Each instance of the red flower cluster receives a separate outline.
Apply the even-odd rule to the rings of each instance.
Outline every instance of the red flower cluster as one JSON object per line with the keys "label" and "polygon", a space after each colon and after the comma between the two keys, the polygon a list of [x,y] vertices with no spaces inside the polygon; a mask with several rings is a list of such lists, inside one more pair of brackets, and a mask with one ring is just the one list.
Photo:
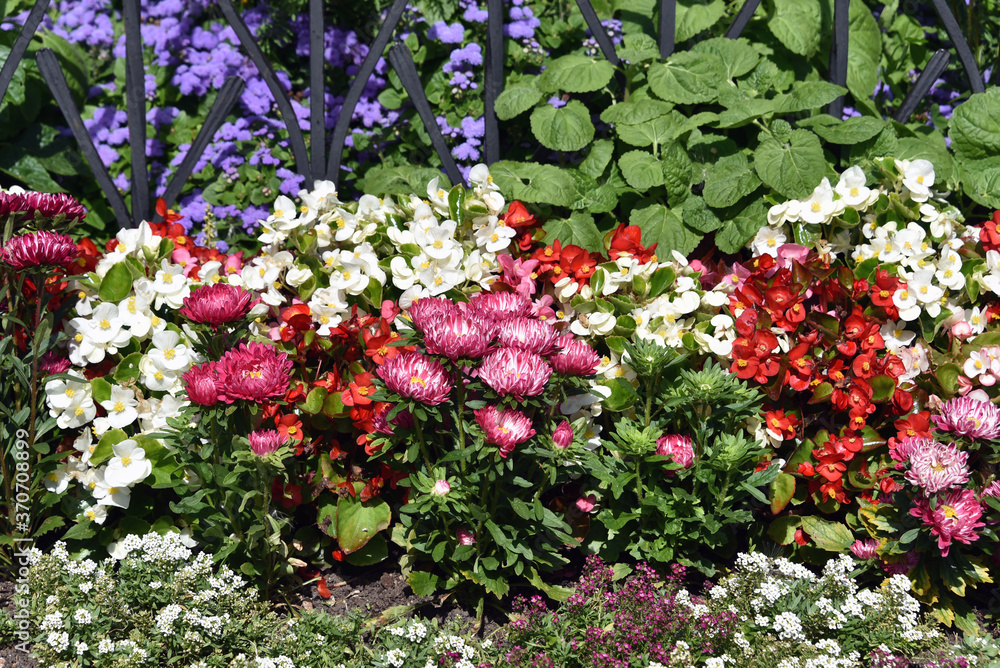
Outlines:
{"label": "red flower cluster", "polygon": [[519,249],[524,252],[529,251],[534,243],[534,232],[539,226],[540,221],[520,202],[515,200],[510,203],[507,211],[499,216],[500,223],[515,230]]}
{"label": "red flower cluster", "polygon": [[642,265],[656,260],[655,250],[657,243],[647,248],[641,244],[641,230],[639,226],[621,223],[612,236],[609,249],[609,256],[611,260],[617,260],[621,254],[626,254],[638,260]]}
{"label": "red flower cluster", "polygon": [[1000,209],[993,213],[992,219],[984,223],[979,232],[979,239],[983,247],[984,251],[1000,251],[1000,230],[997,229],[1000,224]]}
{"label": "red flower cluster", "polygon": [[568,277],[580,284],[587,284],[597,265],[603,258],[575,245],[562,246],[560,240],[555,240],[552,244],[538,249],[532,254],[531,259],[539,262],[537,272],[538,276],[547,275],[554,285],[564,278]]}

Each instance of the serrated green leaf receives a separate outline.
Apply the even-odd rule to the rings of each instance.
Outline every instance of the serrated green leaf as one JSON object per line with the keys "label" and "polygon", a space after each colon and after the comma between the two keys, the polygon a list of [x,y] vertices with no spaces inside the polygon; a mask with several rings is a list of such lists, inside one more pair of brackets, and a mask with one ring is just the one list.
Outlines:
{"label": "serrated green leaf", "polygon": [[768,28],[781,43],[792,52],[802,56],[811,57],[819,50],[822,21],[821,7],[818,0],[774,0],[774,13],[769,17]]}
{"label": "serrated green leaf", "polygon": [[776,105],[775,101],[764,99],[746,99],[735,106],[722,112],[719,116],[719,128],[726,128],[738,127],[751,122],[756,119],[774,112]]}
{"label": "serrated green leaf", "polygon": [[587,155],[578,167],[580,171],[596,179],[602,176],[607,166],[611,162],[614,152],[614,144],[611,140],[601,139],[592,143]]}
{"label": "serrated green leaf", "polygon": [[705,176],[705,184],[703,192],[704,202],[713,207],[722,208],[734,205],[742,198],[750,194],[759,188],[761,181],[750,167],[746,156],[740,153],[724,157],[707,169]]}
{"label": "serrated green leaf", "polygon": [[766,215],[767,210],[762,200],[756,200],[731,219],[723,221],[721,228],[716,233],[715,240],[718,248],[725,253],[736,253],[751,239],[756,235],[757,231],[767,223]]}
{"label": "serrated green leaf", "polygon": [[550,244],[556,239],[560,240],[563,246],[573,244],[593,252],[604,253],[603,235],[598,229],[591,215],[574,211],[568,219],[551,219],[543,225],[543,229],[546,233],[546,243]]}
{"label": "serrated green leaf", "polygon": [[846,89],[828,82],[821,81],[797,82],[788,93],[779,95],[774,98],[776,105],[776,112],[780,114],[788,114],[823,107],[845,93]]}
{"label": "serrated green leaf", "polygon": [[716,24],[725,14],[725,0],[679,0],[676,4],[675,27],[675,40],[679,43],[687,40]]}
{"label": "serrated green leaf", "polygon": [[614,66],[604,58],[593,58],[582,55],[567,55],[556,59],[547,65],[545,70],[538,79],[538,86],[541,91],[548,93],[563,91],[571,93],[584,93],[597,91],[603,88],[610,82],[614,75]]}
{"label": "serrated green leaf", "polygon": [[656,100],[648,99],[632,102],[620,102],[609,107],[602,112],[600,117],[603,122],[615,124],[620,123],[632,125],[641,124],[666,115],[672,110],[673,105]]}
{"label": "serrated green leaf", "polygon": [[662,145],[675,137],[677,125],[682,116],[676,112],[672,112],[668,115],[658,117],[644,123],[634,124],[615,124],[615,132],[622,141],[633,146],[644,147],[654,145]]}
{"label": "serrated green leaf", "polygon": [[856,144],[870,139],[876,136],[886,127],[886,123],[881,119],[865,116],[854,117],[842,122],[837,122],[835,118],[833,123],[824,125],[816,124],[811,126],[812,130],[826,141],[837,144]]}
{"label": "serrated green leaf", "polygon": [[507,200],[519,200],[526,203],[543,203],[556,206],[571,207],[575,200],[575,184],[569,173],[554,166],[527,162],[500,161],[490,167],[490,173]]}
{"label": "serrated green leaf", "polygon": [[798,128],[791,133],[789,143],[781,144],[770,136],[761,142],[754,155],[754,168],[763,182],[784,196],[793,199],[805,199],[810,195],[826,173],[826,163],[819,139],[812,131]]}
{"label": "serrated green leaf", "polygon": [[849,17],[849,35],[848,64],[846,84],[849,91],[856,99],[869,99],[878,82],[879,65],[882,55],[882,34],[871,11],[864,3],[855,2],[850,4]]}
{"label": "serrated green leaf", "polygon": [[501,120],[509,120],[534,107],[543,97],[541,92],[535,86],[522,84],[506,88],[497,98],[495,104],[496,115]]}
{"label": "serrated green leaf", "polygon": [[624,154],[618,161],[623,176],[628,184],[641,192],[663,184],[664,180],[663,168],[660,162],[648,151],[635,150]]}
{"label": "serrated green leaf", "polygon": [[543,105],[535,108],[530,117],[532,132],[538,141],[548,149],[560,151],[574,151],[582,149],[593,140],[595,129],[590,119],[589,111],[583,103],[577,100],[571,100],[564,107],[557,109],[549,105]]}
{"label": "serrated green leaf", "polygon": [[685,256],[691,252],[700,242],[702,235],[684,225],[676,210],[670,210],[660,204],[652,204],[640,209],[632,209],[629,220],[630,224],[639,226],[642,232],[643,243],[648,246],[654,243],[658,244],[656,251],[659,257],[669,257],[670,251],[675,250]]}
{"label": "serrated green leaf", "polygon": [[1000,155],[1000,89],[992,88],[988,92],[973,95],[965,102],[956,108],[949,124],[949,134],[952,149],[959,160],[978,160]]}
{"label": "serrated green leaf", "polygon": [[718,96],[717,86],[725,72],[725,68],[721,60],[713,54],[704,53],[680,52],[672,56],[664,63],[651,65],[646,74],[652,91],[661,99],[679,104],[695,104],[713,102]]}
{"label": "serrated green leaf", "polygon": [[693,196],[685,200],[682,211],[682,217],[685,224],[692,229],[705,233],[711,232],[716,230],[722,226],[722,222],[719,218],[708,206],[702,197]]}
{"label": "serrated green leaf", "polygon": [[760,60],[760,57],[756,50],[746,38],[740,38],[735,40],[723,37],[716,37],[698,42],[691,48],[692,52],[713,54],[719,58],[723,65],[726,79],[730,80],[752,71]]}
{"label": "serrated green leaf", "polygon": [[683,201],[690,195],[690,189],[692,174],[692,164],[687,152],[681,143],[676,140],[667,144],[661,151],[661,163],[665,185],[667,189],[671,206]]}

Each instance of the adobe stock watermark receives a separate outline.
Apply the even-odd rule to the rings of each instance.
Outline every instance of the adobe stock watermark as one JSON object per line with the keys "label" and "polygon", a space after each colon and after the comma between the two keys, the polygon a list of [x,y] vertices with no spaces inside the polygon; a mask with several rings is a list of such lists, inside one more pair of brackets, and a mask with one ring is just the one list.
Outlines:
{"label": "adobe stock watermark", "polygon": [[[30,564],[30,553],[35,540],[30,537],[13,538],[16,548],[13,557],[12,577],[15,586],[13,596],[14,610],[13,615],[17,628],[14,634],[20,641],[15,645],[15,649],[26,654],[29,652],[30,628],[30,591],[28,581],[28,575]],[[12,455],[15,461],[14,480],[14,525],[19,534],[27,534],[30,530],[30,483],[31,479],[30,448],[27,440],[29,433],[24,429],[18,429]]]}

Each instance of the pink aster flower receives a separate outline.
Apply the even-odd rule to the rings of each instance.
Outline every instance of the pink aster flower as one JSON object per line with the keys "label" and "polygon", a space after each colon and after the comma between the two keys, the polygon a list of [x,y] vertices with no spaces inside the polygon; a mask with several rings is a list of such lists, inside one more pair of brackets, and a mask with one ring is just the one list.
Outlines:
{"label": "pink aster flower", "polygon": [[441,297],[424,297],[414,301],[408,310],[408,314],[414,325],[417,330],[423,332],[426,325],[430,319],[439,315],[449,314],[456,311],[456,305],[449,299]]}
{"label": "pink aster flower", "polygon": [[456,532],[456,538],[459,545],[472,545],[476,543],[475,535],[469,530],[465,528],[459,528]]}
{"label": "pink aster flower", "polygon": [[995,480],[981,490],[980,499],[987,497],[991,497],[1000,499],[1000,480]]}
{"label": "pink aster flower", "polygon": [[394,434],[393,426],[405,428],[413,428],[413,414],[406,410],[401,411],[390,421],[386,419],[392,408],[391,404],[381,404],[372,421],[374,431],[388,435]]}
{"label": "pink aster flower", "polygon": [[265,457],[279,449],[286,439],[282,435],[278,430],[262,430],[253,431],[249,436],[250,447],[255,454],[261,457]]}
{"label": "pink aster flower", "polygon": [[686,469],[692,466],[694,458],[693,441],[689,436],[685,436],[670,434],[660,437],[657,441],[656,455],[671,456],[674,462]]}
{"label": "pink aster flower", "polygon": [[237,321],[245,317],[252,307],[255,300],[252,293],[241,287],[219,282],[194,289],[183,301],[183,307],[178,311],[181,315],[194,322],[209,325],[216,330],[221,325]]}
{"label": "pink aster flower", "polygon": [[220,399],[220,393],[218,385],[218,379],[217,362],[209,362],[193,366],[182,376],[190,401],[195,404],[207,407],[215,405]]}
{"label": "pink aster flower", "polygon": [[568,334],[557,344],[559,348],[556,353],[549,357],[549,361],[557,373],[568,375],[580,376],[593,375],[600,364],[601,358],[590,346],[586,341],[574,339],[572,335]]}
{"label": "pink aster flower", "polygon": [[498,410],[496,406],[491,405],[474,411],[476,421],[485,433],[487,443],[497,445],[501,456],[505,458],[513,451],[514,447],[535,435],[530,418],[522,412],[515,409]]}
{"label": "pink aster flower", "polygon": [[552,353],[559,335],[557,331],[549,323],[528,317],[518,317],[503,320],[499,323],[498,340],[501,345],[512,348],[516,348],[540,355],[546,356]]}
{"label": "pink aster flower", "polygon": [[949,491],[937,497],[936,507],[932,509],[928,499],[919,497],[914,499],[914,507],[910,511],[911,515],[923,521],[925,526],[930,527],[932,535],[937,537],[942,556],[947,558],[953,540],[967,545],[979,539],[979,535],[975,532],[986,525],[980,519],[982,515],[982,507],[972,490],[960,489]]}
{"label": "pink aster flower", "polygon": [[480,293],[472,297],[469,302],[470,309],[478,311],[487,317],[498,320],[509,318],[527,316],[531,313],[532,305],[530,298],[517,292],[490,292],[486,293]]}
{"label": "pink aster flower", "polygon": [[83,219],[86,214],[84,207],[73,197],[64,193],[52,193],[28,192],[21,195],[22,201],[20,210],[25,211],[28,219],[34,218],[36,212],[47,218],[52,219],[62,214],[66,220]]}
{"label": "pink aster flower", "polygon": [[54,266],[65,267],[79,255],[79,249],[70,237],[52,232],[42,230],[11,238],[0,250],[0,261],[19,271],[40,266]]}
{"label": "pink aster flower", "polygon": [[914,437],[910,436],[905,438],[898,442],[895,448],[890,450],[889,454],[892,459],[898,462],[896,465],[896,470],[903,470],[906,464],[909,460],[913,452],[933,447],[936,443],[934,439],[923,437]]}
{"label": "pink aster flower", "polygon": [[920,555],[916,552],[909,552],[898,560],[890,562],[886,561],[883,562],[883,569],[889,576],[900,574],[905,575],[920,563]]}
{"label": "pink aster flower", "polygon": [[980,401],[970,395],[953,399],[945,402],[941,409],[942,414],[931,416],[938,429],[944,431],[967,436],[973,439],[990,440],[1000,438],[1000,411],[995,405],[988,401]]}
{"label": "pink aster flower", "polygon": [[877,555],[877,551],[881,544],[877,539],[869,539],[867,540],[856,540],[850,547],[850,551],[858,558],[864,560],[874,559]]}
{"label": "pink aster flower", "polygon": [[228,351],[216,365],[219,375],[220,399],[230,404],[237,399],[260,403],[268,399],[283,396],[288,388],[293,361],[284,353],[269,345],[257,342],[243,343],[237,348]]}
{"label": "pink aster flower", "polygon": [[552,442],[554,447],[561,450],[568,448],[572,444],[573,438],[573,431],[571,425],[567,420],[563,420],[555,429],[552,436]]}
{"label": "pink aster flower", "polygon": [[441,363],[418,352],[408,351],[393,357],[378,367],[377,374],[385,383],[388,389],[405,398],[409,398],[428,405],[437,405],[447,400],[453,385],[447,371]]}
{"label": "pink aster flower", "polygon": [[490,347],[490,341],[475,320],[468,318],[456,311],[451,313],[443,313],[429,318],[422,323],[425,336],[425,343],[428,353],[445,356],[454,361],[460,358],[481,358]]}
{"label": "pink aster flower", "polygon": [[527,396],[537,396],[543,392],[552,372],[552,368],[540,355],[514,348],[501,348],[486,356],[478,369],[479,377],[491,388],[501,396],[513,396],[520,401]]}
{"label": "pink aster flower", "polygon": [[966,466],[968,458],[968,452],[960,452],[954,444],[947,445],[937,442],[922,444],[911,452],[909,456],[910,470],[904,475],[908,481],[921,488],[926,496],[954,487],[962,485],[968,481],[969,472]]}
{"label": "pink aster flower", "polygon": [[53,350],[48,352],[39,359],[39,370],[47,374],[55,374],[67,372],[71,366],[71,361],[66,357]]}

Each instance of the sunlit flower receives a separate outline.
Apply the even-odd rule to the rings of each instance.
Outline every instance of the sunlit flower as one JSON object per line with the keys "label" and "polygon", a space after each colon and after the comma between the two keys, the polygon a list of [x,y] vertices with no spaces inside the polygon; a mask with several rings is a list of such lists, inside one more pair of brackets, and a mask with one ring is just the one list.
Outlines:
{"label": "sunlit flower", "polygon": [[443,355],[454,361],[459,358],[481,358],[490,347],[490,337],[486,336],[476,321],[457,312],[438,314],[422,321],[422,326],[425,337],[425,343],[428,354]]}
{"label": "sunlit flower", "polygon": [[449,299],[441,297],[424,297],[414,300],[408,310],[408,314],[414,325],[417,330],[423,332],[427,322],[436,316],[449,314],[455,312],[456,308],[453,302]]}
{"label": "sunlit flower", "polygon": [[961,485],[968,481],[969,473],[967,467],[968,453],[959,451],[954,444],[947,445],[934,441],[922,444],[911,451],[908,458],[910,467],[905,476],[908,481],[922,489],[926,497],[940,491]]}
{"label": "sunlit flower", "polygon": [[560,450],[564,450],[572,444],[574,434],[571,426],[568,420],[562,420],[553,432],[552,439],[553,446]]}
{"label": "sunlit flower", "polygon": [[377,373],[388,389],[405,398],[409,398],[428,405],[437,405],[447,400],[453,386],[448,373],[441,363],[418,352],[405,352],[388,360],[377,369]]}
{"label": "sunlit flower", "polygon": [[530,316],[532,308],[532,302],[528,297],[520,293],[512,292],[484,292],[473,296],[469,302],[469,308],[485,317],[497,320],[509,318]]}
{"label": "sunlit flower", "polygon": [[194,322],[210,325],[213,329],[217,329],[220,325],[237,321],[246,316],[252,306],[253,294],[240,287],[221,282],[198,288],[189,294],[183,301],[184,306],[179,310],[180,315]]}
{"label": "sunlit flower", "polygon": [[867,560],[875,558],[878,550],[881,545],[880,541],[873,539],[857,540],[850,546],[850,550],[858,559]]}
{"label": "sunlit flower", "polygon": [[982,515],[982,507],[972,490],[961,489],[950,491],[938,496],[934,508],[931,508],[930,500],[922,497],[915,497],[914,506],[910,511],[911,515],[923,521],[925,526],[930,527],[932,535],[938,538],[938,546],[943,557],[947,557],[953,541],[970,544],[980,538],[976,531],[986,525],[980,519]]}
{"label": "sunlit flower", "polygon": [[990,440],[1000,438],[1000,410],[995,405],[988,401],[981,401],[969,396],[949,400],[942,406],[942,414],[931,416],[938,429],[978,440]]}
{"label": "sunlit flower", "polygon": [[286,439],[279,431],[271,429],[261,429],[250,433],[249,438],[250,449],[257,455],[261,457],[265,457],[279,449]]}
{"label": "sunlit flower", "polygon": [[552,355],[548,359],[555,372],[566,375],[575,375],[580,376],[593,375],[601,364],[601,358],[586,341],[575,339],[570,335],[566,335],[559,342],[560,348]]}
{"label": "sunlit flower", "polygon": [[135,440],[127,439],[112,446],[114,455],[108,464],[104,472],[104,482],[111,487],[127,487],[148,477],[152,472],[152,464],[146,457],[145,451]]}
{"label": "sunlit flower", "polygon": [[519,444],[534,436],[536,432],[532,427],[531,419],[523,413],[515,409],[498,410],[496,406],[491,405],[474,411],[476,421],[485,433],[487,443],[497,445],[501,456],[505,458]]}
{"label": "sunlit flower", "polygon": [[661,437],[657,440],[656,454],[663,456],[670,456],[675,463],[686,469],[692,466],[694,458],[693,442],[690,436],[686,436],[673,434],[668,434]]}
{"label": "sunlit flower", "polygon": [[503,320],[500,324],[498,335],[498,340],[501,345],[512,348],[516,348],[544,356],[550,354],[554,349],[559,334],[551,325],[543,321],[528,317],[516,317]]}
{"label": "sunlit flower", "polygon": [[257,342],[241,343],[238,348],[228,351],[216,365],[221,400],[230,403],[237,399],[260,403],[267,399],[280,397],[284,395],[289,383],[293,362],[286,354],[269,345]]}
{"label": "sunlit flower", "polygon": [[210,362],[194,366],[182,376],[190,401],[195,404],[207,407],[214,405],[221,399],[218,384],[217,362]]}
{"label": "sunlit flower", "polygon": [[488,355],[478,369],[479,377],[491,388],[501,396],[511,395],[520,400],[527,396],[536,396],[542,393],[553,369],[540,355],[514,348],[501,348]]}
{"label": "sunlit flower", "polygon": [[52,232],[42,230],[12,238],[0,249],[0,261],[19,271],[41,266],[54,266],[65,267],[79,255],[79,249],[70,237]]}

